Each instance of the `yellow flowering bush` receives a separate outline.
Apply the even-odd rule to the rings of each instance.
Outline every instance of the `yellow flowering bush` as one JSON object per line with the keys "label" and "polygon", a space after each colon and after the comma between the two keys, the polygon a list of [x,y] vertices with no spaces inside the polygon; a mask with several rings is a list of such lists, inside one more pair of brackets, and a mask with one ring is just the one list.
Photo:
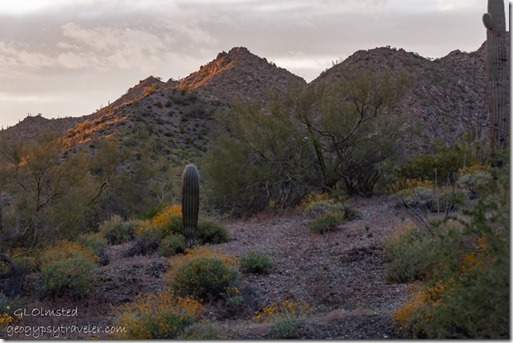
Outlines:
{"label": "yellow flowering bush", "polygon": [[200,319],[204,310],[204,306],[198,301],[189,297],[176,297],[167,291],[166,293],[148,295],[138,298],[135,302],[123,305],[117,309],[119,316],[116,325],[125,328],[125,332],[120,332],[116,338],[127,339],[176,339],[184,332],[185,328],[194,323]]}
{"label": "yellow flowering bush", "polygon": [[13,322],[15,318],[13,316],[6,313],[0,313],[0,330],[2,330],[6,327],[11,323]]}
{"label": "yellow flowering bush", "polygon": [[54,297],[69,294],[76,296],[84,296],[97,279],[96,269],[99,258],[92,250],[76,242],[62,240],[57,242],[54,246],[43,251],[40,257],[40,265],[41,273],[38,285],[41,295]]}
{"label": "yellow flowering bush", "polygon": [[264,307],[260,311],[256,311],[254,315],[254,319],[260,322],[273,321],[278,319],[297,318],[302,318],[306,316],[311,306],[307,303],[290,300],[283,300],[285,301],[274,302]]}
{"label": "yellow flowering bush", "polygon": [[79,243],[63,240],[57,242],[54,246],[43,251],[40,257],[40,264],[41,270],[54,262],[68,259],[78,257],[84,257],[85,259],[95,263],[99,263],[99,257],[90,249]]}
{"label": "yellow flowering bush", "polygon": [[138,227],[135,232],[136,236],[139,236],[144,233],[144,231],[152,230],[152,228],[156,228],[160,229],[163,233],[163,235],[170,233],[180,233],[181,221],[181,205],[176,204],[168,206],[163,209],[150,219],[142,221]]}
{"label": "yellow flowering bush", "polygon": [[206,301],[215,298],[222,297],[228,288],[234,286],[236,280],[239,274],[237,267],[237,259],[227,256],[222,249],[213,249],[206,246],[201,246],[193,249],[187,249],[184,254],[176,256],[172,259],[170,271],[165,276],[174,294],[182,296],[192,296]]}
{"label": "yellow flowering bush", "polygon": [[299,205],[299,207],[303,210],[304,210],[312,204],[321,201],[333,200],[329,193],[323,193],[313,192],[308,194],[304,197]]}

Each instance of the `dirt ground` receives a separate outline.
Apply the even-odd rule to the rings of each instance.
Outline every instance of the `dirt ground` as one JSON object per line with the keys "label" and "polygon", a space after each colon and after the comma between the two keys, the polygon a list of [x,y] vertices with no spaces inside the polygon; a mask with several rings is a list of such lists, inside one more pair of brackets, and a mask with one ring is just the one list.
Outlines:
{"label": "dirt ground", "polygon": [[[352,199],[347,203],[361,213],[359,218],[341,225],[338,230],[321,235],[311,232],[308,227],[308,220],[297,210],[281,213],[263,213],[247,219],[225,221],[224,224],[231,234],[231,241],[217,246],[236,258],[251,250],[265,252],[273,260],[275,267],[271,273],[266,275],[243,274],[240,280],[244,305],[238,308],[239,313],[228,313],[216,304],[210,304],[205,315],[208,320],[214,321],[225,337],[237,339],[261,339],[268,338],[269,325],[255,322],[251,317],[253,313],[272,302],[290,300],[308,304],[311,308],[297,331],[298,338],[319,339],[373,339],[402,338],[390,316],[391,311],[406,299],[408,286],[389,282],[385,280],[386,256],[380,248],[383,238],[403,221],[405,216],[384,196],[368,199]],[[27,316],[11,325],[43,327],[53,326],[84,327],[82,332],[61,332],[57,338],[94,338],[107,339],[113,337],[105,332],[91,332],[93,327],[104,328],[115,325],[115,307],[134,300],[138,295],[161,292],[165,287],[164,274],[168,268],[170,259],[156,255],[124,257],[123,253],[129,248],[130,243],[109,247],[110,264],[99,267],[99,281],[85,298],[79,299],[36,300],[24,301],[20,308],[28,312],[49,309],[76,309],[76,316]],[[9,335],[5,332],[0,337],[9,339],[52,338],[48,332],[42,337],[37,337],[33,333],[20,332]],[[90,332],[84,332],[86,325]]]}

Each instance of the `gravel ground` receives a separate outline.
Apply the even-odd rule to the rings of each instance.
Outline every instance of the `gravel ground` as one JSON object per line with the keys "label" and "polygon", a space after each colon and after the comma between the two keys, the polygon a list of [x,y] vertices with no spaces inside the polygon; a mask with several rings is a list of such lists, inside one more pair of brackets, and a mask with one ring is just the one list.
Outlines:
{"label": "gravel ground", "polygon": [[[380,339],[402,338],[395,328],[389,313],[406,299],[407,286],[385,281],[386,256],[380,248],[384,236],[400,224],[402,216],[384,196],[370,199],[353,199],[349,204],[360,212],[360,218],[341,225],[338,230],[321,235],[310,232],[307,219],[297,211],[281,215],[261,214],[244,221],[234,221],[226,224],[234,240],[220,246],[230,255],[239,256],[250,250],[266,252],[275,264],[275,270],[269,275],[246,275],[242,282],[245,288],[250,289],[254,307],[264,306],[277,301],[290,300],[312,304],[311,314],[301,325],[296,338]],[[237,339],[267,338],[266,331],[241,328],[232,333]]]}
{"label": "gravel ground", "polygon": [[[252,319],[254,312],[273,302],[288,300],[309,304],[310,308],[306,316],[297,323],[293,338],[324,339],[372,339],[403,338],[394,325],[389,313],[407,298],[407,286],[386,282],[385,277],[387,258],[380,248],[383,237],[401,223],[402,216],[384,196],[368,199],[351,199],[348,204],[360,212],[360,218],[341,225],[338,230],[322,235],[310,232],[307,219],[298,210],[280,214],[264,213],[245,220],[231,220],[223,223],[233,237],[230,242],[218,245],[226,254],[238,257],[251,250],[268,253],[275,265],[274,271],[266,275],[243,274],[241,281],[244,303],[228,312],[226,307],[214,303],[209,306],[206,315],[226,337],[238,339],[261,339],[272,338],[272,322],[259,323]],[[169,259],[155,255],[127,257],[123,256],[130,246],[130,242],[120,245],[109,247],[110,263],[99,270],[99,281],[86,298],[78,301],[71,299],[61,299],[57,302],[48,300],[34,300],[26,304],[25,308],[79,307],[79,315],[63,322],[61,318],[25,318],[22,325],[46,325],[53,324],[80,325],[113,325],[115,318],[114,307],[131,301],[140,294],[159,293],[166,285],[162,277],[169,265]],[[59,338],[91,338],[91,335],[64,335]],[[110,338],[99,334],[96,338]]]}

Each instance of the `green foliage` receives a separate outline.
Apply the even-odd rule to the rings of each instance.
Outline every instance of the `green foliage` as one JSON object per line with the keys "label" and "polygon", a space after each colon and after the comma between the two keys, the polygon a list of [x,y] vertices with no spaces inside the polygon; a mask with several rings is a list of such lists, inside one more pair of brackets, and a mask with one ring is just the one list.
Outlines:
{"label": "green foliage", "polygon": [[370,195],[383,173],[400,153],[399,137],[400,129],[403,121],[400,115],[389,113],[392,106],[399,100],[405,89],[406,81],[403,77],[395,78],[388,74],[375,74],[359,72],[345,75],[328,88],[318,87],[301,98],[297,110],[297,117],[306,130],[306,135],[315,153],[315,160],[324,188],[331,189],[343,188],[348,194]]}
{"label": "green foliage", "polygon": [[503,167],[493,171],[495,178],[488,179],[479,186],[480,196],[468,210],[464,210],[463,215],[454,215],[436,225],[436,243],[432,247],[433,253],[427,249],[418,251],[425,259],[434,254],[436,258],[436,266],[425,279],[425,286],[396,311],[395,317],[400,321],[404,328],[417,337],[438,338],[509,338],[509,309],[510,251],[509,242],[510,220],[510,193],[509,168]]}
{"label": "green foliage", "polygon": [[44,296],[49,296],[53,297],[65,295],[82,296],[87,293],[96,280],[96,265],[99,259],[92,250],[76,242],[62,241],[58,241],[54,246],[43,251],[39,258],[39,263],[41,272],[38,284],[38,291]]}
{"label": "green foliage", "polygon": [[223,243],[229,241],[230,237],[229,232],[224,227],[212,220],[204,218],[200,218],[198,225],[198,230],[197,237],[199,241],[203,244],[218,244]]}
{"label": "green foliage", "polygon": [[409,225],[405,225],[397,229],[394,233],[387,237],[383,245],[383,249],[391,261],[387,266],[386,272],[386,276],[389,281],[404,283],[423,279],[430,273],[437,263],[437,258],[435,246],[441,242],[432,237],[424,237],[422,233],[415,226]]}
{"label": "green foliage", "polygon": [[101,233],[91,233],[87,234],[83,234],[77,237],[76,242],[89,249],[97,256],[98,256],[102,265],[105,265],[109,263],[109,257],[107,251],[107,241]]}
{"label": "green foliage", "polygon": [[238,271],[225,265],[221,259],[206,257],[198,257],[178,267],[171,280],[171,287],[175,295],[180,296],[191,296],[205,301],[213,298],[217,298],[221,296],[225,289],[233,285],[238,276]]}
{"label": "green foliage", "polygon": [[304,320],[300,318],[284,318],[286,319],[281,319],[277,321],[273,324],[269,330],[268,334],[271,339],[297,339],[301,338],[300,333],[300,329],[302,328]]}
{"label": "green foliage", "polygon": [[165,231],[166,235],[173,234],[180,234],[181,236],[182,232],[183,222],[181,214],[172,214],[171,216],[170,214],[170,219],[162,229]]}
{"label": "green foliage", "polygon": [[[376,183],[401,151],[398,138],[402,121],[399,115],[388,113],[393,104],[398,100],[404,88],[404,78],[393,79],[390,75],[374,75],[358,73],[354,75],[348,75],[330,89],[321,87],[305,89],[290,87],[288,94],[276,94],[270,98],[268,107],[262,108],[257,103],[239,103],[232,106],[232,113],[220,120],[223,127],[228,128],[228,134],[219,134],[203,163],[212,207],[235,215],[247,214],[260,211],[268,207],[283,208],[296,206],[306,194],[313,190],[340,192],[341,189],[349,194],[371,195]],[[237,175],[232,179],[226,175]]]}
{"label": "green foliage", "polygon": [[344,205],[341,203],[331,199],[327,199],[329,200],[324,200],[312,202],[307,206],[303,210],[304,215],[308,218],[313,218],[329,213],[329,212],[340,211],[342,212],[344,209]]}
{"label": "green foliage", "polygon": [[321,215],[313,219],[309,223],[309,227],[312,232],[323,234],[327,232],[336,230],[339,225],[345,222],[344,213],[340,211],[333,211]]}
{"label": "green foliage", "polygon": [[227,337],[224,337],[219,325],[216,321],[208,320],[204,320],[193,324],[188,327],[184,332],[180,339],[189,340],[203,341],[210,340],[218,340],[227,339]]}
{"label": "green foliage", "polygon": [[158,248],[158,252],[160,256],[170,257],[183,252],[186,250],[185,239],[182,234],[172,234],[163,238]]}
{"label": "green foliage", "polygon": [[202,164],[208,188],[208,197],[211,206],[236,216],[260,211],[268,207],[288,207],[296,205],[307,192],[308,185],[315,182],[311,151],[297,122],[280,103],[278,99],[273,99],[271,108],[261,109],[258,103],[238,103],[233,105],[230,115],[220,119],[222,126],[228,128],[229,133],[219,133]]}
{"label": "green foliage", "polygon": [[118,244],[126,242],[134,238],[135,232],[138,222],[132,221],[125,221],[118,215],[114,215],[107,221],[101,224],[100,231],[103,235],[109,244]]}
{"label": "green foliage", "polygon": [[331,231],[336,230],[337,226],[348,220],[352,220],[358,218],[360,215],[359,211],[349,206],[331,199],[326,200],[314,201],[304,208],[303,212],[306,217],[310,219],[309,226],[311,231],[322,234]]}
{"label": "green foliage", "polygon": [[41,268],[41,274],[39,284],[39,291],[44,295],[53,297],[68,294],[76,296],[81,296],[86,295],[89,290],[94,283],[96,278],[96,264],[86,257],[81,255],[75,256],[60,260],[56,260]]}
{"label": "green foliage", "polygon": [[117,338],[126,339],[176,339],[181,337],[188,326],[196,322],[200,318],[204,308],[198,301],[188,298],[176,298],[169,294],[165,293],[156,295],[148,295],[137,299],[132,303],[127,304],[118,308],[119,316],[117,322],[117,326],[126,328],[126,332],[120,332]]}
{"label": "green foliage", "polygon": [[269,274],[273,270],[274,264],[270,257],[265,253],[253,250],[246,253],[239,258],[239,263],[241,271],[245,273],[262,274]]}
{"label": "green foliage", "polygon": [[461,169],[478,163],[477,158],[473,156],[470,152],[459,144],[455,144],[449,148],[441,144],[437,145],[433,154],[428,154],[418,155],[409,160],[404,166],[400,168],[399,177],[410,179],[429,180],[435,182],[439,185],[447,183],[454,183],[457,177],[457,173]]}

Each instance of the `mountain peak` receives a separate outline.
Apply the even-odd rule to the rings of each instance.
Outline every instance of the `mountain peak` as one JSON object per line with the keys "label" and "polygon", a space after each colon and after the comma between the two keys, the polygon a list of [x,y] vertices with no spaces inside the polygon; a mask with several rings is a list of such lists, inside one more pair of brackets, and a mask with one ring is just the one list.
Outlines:
{"label": "mountain peak", "polygon": [[264,91],[268,89],[283,89],[287,86],[289,82],[298,82],[306,84],[303,79],[276,65],[252,53],[246,47],[234,47],[227,52],[223,51],[217,55],[216,59],[203,66],[198,70],[179,82],[177,88],[189,90],[196,89],[201,89],[208,93],[212,96],[224,100],[230,100],[241,97],[246,98],[253,98],[258,94],[263,95]]}

